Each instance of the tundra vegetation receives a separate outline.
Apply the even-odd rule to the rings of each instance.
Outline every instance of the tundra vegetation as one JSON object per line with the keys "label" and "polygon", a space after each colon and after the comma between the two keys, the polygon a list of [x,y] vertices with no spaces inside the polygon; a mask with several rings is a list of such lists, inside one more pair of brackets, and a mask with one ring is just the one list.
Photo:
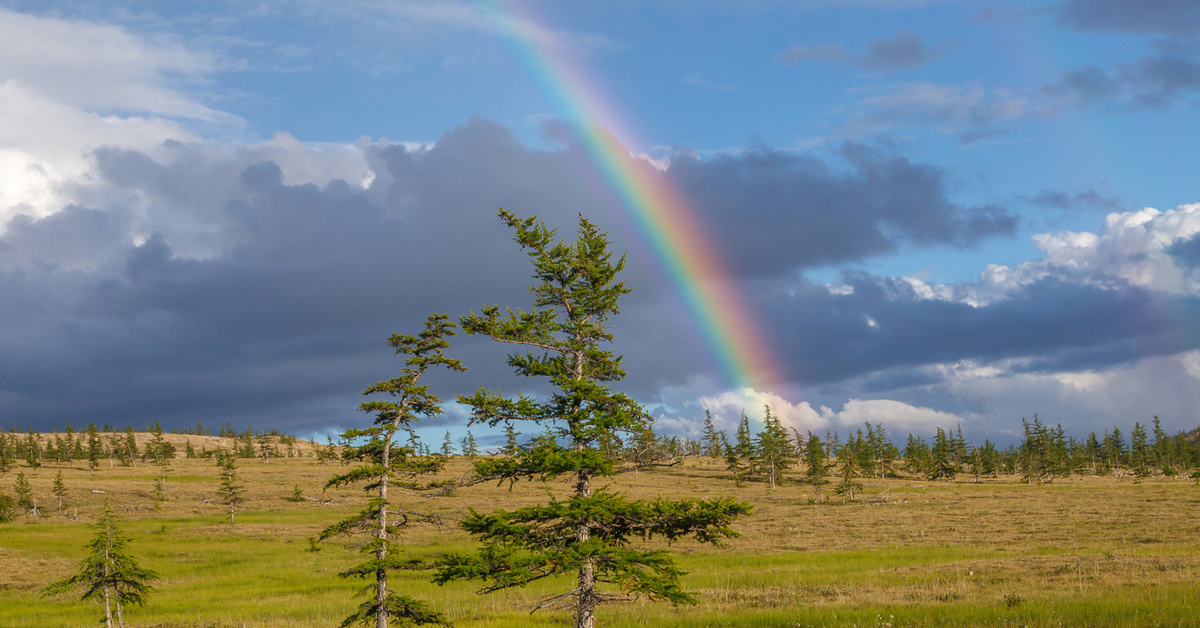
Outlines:
{"label": "tundra vegetation", "polygon": [[[831,469],[819,487],[809,483],[808,455],[780,474],[774,491],[764,479],[735,480],[723,456],[685,455],[679,464],[610,478],[607,489],[638,500],[726,497],[751,503],[754,514],[734,526],[742,534],[720,549],[690,541],[647,541],[647,548],[673,548],[682,586],[698,603],[677,607],[640,600],[610,605],[600,619],[603,626],[918,626],[1199,625],[1200,582],[1200,488],[1191,476],[1200,466],[1200,431],[1167,436],[1173,473],[1165,476],[1157,465],[1139,479],[1132,464],[1129,446],[1096,455],[1069,449],[1070,473],[1039,482],[1025,474],[1021,444],[1003,448],[995,472],[976,475],[971,448],[953,480],[907,471],[903,452],[888,471],[857,476],[864,488],[843,502],[830,487],[841,480]],[[54,480],[61,474],[66,509],[42,508],[39,517],[18,510],[11,496],[13,521],[0,525],[0,626],[95,626],[96,607],[70,598],[42,598],[42,587],[75,574],[106,497],[122,518],[130,555],[161,576],[154,593],[132,619],[139,625],[168,628],[337,626],[355,607],[360,584],[337,575],[361,563],[359,540],[330,538],[317,553],[309,542],[332,523],[356,516],[374,497],[353,486],[323,488],[340,464],[325,455],[330,446],[273,435],[282,454],[265,463],[254,448],[238,457],[238,475],[246,488],[234,527],[219,497],[221,469],[208,459],[216,449],[245,451],[246,437],[229,429],[230,435],[164,434],[180,451],[169,497],[156,508],[152,489],[160,470],[140,460],[141,448],[153,435],[131,431],[139,449],[131,464],[91,469],[86,455],[64,461],[47,457],[40,469],[29,468],[21,455],[2,483],[9,488],[23,471],[38,502],[54,505]],[[529,615],[538,602],[574,586],[574,577],[560,576],[480,597],[468,583],[431,584],[428,572],[401,571],[388,584],[423,602],[458,627],[557,626],[574,620],[569,610],[548,609]],[[488,482],[427,499],[404,487],[395,488],[396,498],[453,522],[466,517],[471,507],[514,511],[544,503],[547,495],[570,500],[573,481],[533,481],[540,491],[522,491]],[[403,541],[408,556],[428,558],[473,552],[477,542],[465,531],[452,525],[406,527]],[[456,453],[428,481],[449,483],[472,473],[474,460]],[[687,453],[690,440],[655,438],[657,448]],[[857,451],[858,433],[838,435],[843,457]],[[0,441],[25,443],[25,433],[7,432]],[[43,447],[64,433],[34,434]],[[198,453],[189,460],[181,451],[189,437]],[[838,458],[820,457],[820,465],[838,467]],[[309,499],[288,501],[298,486]],[[503,460],[485,449],[475,459]],[[1146,446],[1155,451],[1152,421]],[[280,438],[294,442],[290,458]],[[503,446],[502,432],[488,442]]]}

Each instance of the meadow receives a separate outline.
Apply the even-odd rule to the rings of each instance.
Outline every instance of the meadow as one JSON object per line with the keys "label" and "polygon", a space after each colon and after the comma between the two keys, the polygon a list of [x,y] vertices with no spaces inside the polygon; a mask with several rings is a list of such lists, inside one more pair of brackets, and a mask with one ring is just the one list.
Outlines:
{"label": "meadow", "polygon": [[[753,515],[735,524],[742,536],[719,548],[683,541],[672,546],[697,605],[676,607],[645,600],[604,605],[598,613],[599,626],[771,626],[1200,626],[1200,488],[1193,479],[1074,476],[1043,484],[1023,484],[1017,476],[947,481],[863,478],[862,500],[846,501],[800,482],[802,471],[791,469],[775,491],[760,482],[735,483],[724,462],[697,456],[676,466],[620,475],[611,486],[634,497],[734,496],[753,503]],[[361,582],[342,580],[337,573],[361,560],[350,538],[311,543],[322,529],[366,505],[367,494],[356,488],[321,490],[327,479],[344,468],[337,461],[322,464],[302,445],[294,457],[237,460],[239,476],[247,491],[235,525],[217,499],[218,469],[210,459],[181,457],[171,462],[165,501],[153,498],[160,468],[140,461],[131,467],[48,462],[35,470],[22,464],[5,473],[0,484],[8,494],[19,471],[29,479],[42,514],[0,525],[0,627],[94,626],[103,609],[69,596],[42,598],[41,588],[74,572],[103,499],[109,499],[132,539],[128,551],[162,576],[147,606],[126,610],[126,625],[165,628],[281,628],[338,625],[356,604]],[[429,584],[427,572],[406,572],[393,586],[436,607],[460,627],[570,626],[568,613],[553,609],[529,613],[539,600],[571,588],[564,580],[483,596],[469,583]],[[570,493],[568,481],[466,486],[442,497],[404,496],[404,506],[440,513],[445,525],[409,528],[403,540],[415,556],[472,548],[472,541],[453,524],[470,509],[510,508]],[[50,487],[59,471],[67,488],[67,508],[60,513]],[[441,475],[446,479],[465,475],[470,460],[455,455]],[[194,447],[212,449],[226,439],[192,436]],[[304,499],[291,501],[298,487]]]}

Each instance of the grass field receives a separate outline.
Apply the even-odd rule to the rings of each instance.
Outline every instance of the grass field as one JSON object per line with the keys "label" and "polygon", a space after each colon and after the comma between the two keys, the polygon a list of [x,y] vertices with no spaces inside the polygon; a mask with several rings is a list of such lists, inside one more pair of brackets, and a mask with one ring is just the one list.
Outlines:
{"label": "grass field", "polygon": [[[912,479],[865,480],[867,500],[842,504],[839,497],[824,501],[795,473],[775,492],[756,482],[737,487],[720,463],[702,457],[674,467],[618,477],[612,487],[633,497],[734,495],[755,505],[753,515],[736,524],[743,536],[721,549],[681,542],[673,548],[699,604],[680,608],[644,601],[603,606],[598,614],[600,626],[854,626],[1200,626],[1200,490],[1191,479],[1074,477],[1039,486],[1020,484],[1016,478],[931,482]],[[104,497],[118,510],[132,539],[128,550],[161,575],[149,604],[126,612],[128,625],[148,627],[283,627],[336,626],[357,604],[358,581],[344,581],[335,574],[360,560],[349,540],[326,541],[314,552],[308,540],[326,526],[365,504],[366,494],[356,489],[321,491],[325,480],[343,467],[306,457],[237,461],[247,499],[233,526],[216,497],[218,468],[208,459],[177,459],[167,478],[167,501],[152,500],[159,469],[150,465],[88,469],[86,463],[13,469],[0,482],[9,495],[18,470],[29,478],[43,514],[0,525],[0,627],[93,627],[103,611],[74,597],[42,598],[40,588],[72,573]],[[428,574],[409,573],[393,586],[426,600],[461,627],[568,626],[566,611],[529,612],[537,600],[570,588],[566,582],[544,582],[526,589],[479,597],[469,582],[438,587],[427,582]],[[518,483],[513,490],[484,483],[433,500],[413,495],[406,503],[443,514],[450,522],[470,507],[485,510],[541,501],[548,492],[565,496],[568,484]],[[471,540],[454,526],[413,529],[404,539],[412,553],[470,549]],[[50,486],[60,469],[69,493],[66,514],[58,512]],[[456,457],[443,474],[450,478],[467,472],[467,461]],[[288,502],[297,485],[308,499]]]}

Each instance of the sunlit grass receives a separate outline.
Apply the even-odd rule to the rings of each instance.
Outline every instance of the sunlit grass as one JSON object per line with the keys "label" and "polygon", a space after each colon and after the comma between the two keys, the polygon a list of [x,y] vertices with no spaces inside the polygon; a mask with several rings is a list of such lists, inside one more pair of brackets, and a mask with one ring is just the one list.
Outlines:
{"label": "sunlit grass", "polygon": [[[760,484],[734,485],[718,462],[700,459],[678,467],[618,477],[612,487],[633,497],[734,496],[754,503],[754,515],[736,524],[744,536],[719,549],[682,541],[673,547],[697,604],[677,608],[644,600],[603,606],[598,615],[601,626],[1035,626],[1200,626],[1200,490],[1191,481],[1159,478],[1136,484],[1128,479],[1075,477],[1040,486],[1019,485],[1014,478],[933,482],[911,479],[867,480],[866,498],[886,491],[887,501],[840,504],[791,479],[773,493]],[[131,553],[162,576],[146,607],[126,612],[131,626],[268,628],[336,625],[355,607],[362,582],[340,579],[337,573],[361,560],[351,539],[331,539],[312,552],[309,538],[365,504],[365,493],[356,489],[321,491],[325,480],[342,467],[318,465],[312,457],[273,460],[237,460],[248,500],[233,526],[216,498],[217,470],[210,460],[175,460],[167,477],[168,500],[156,503],[152,496],[159,469],[145,465],[89,470],[82,464],[25,471],[44,515],[0,526],[0,627],[93,626],[103,610],[70,597],[42,599],[40,588],[71,573],[91,532],[88,527],[106,496],[124,519]],[[394,577],[392,586],[429,603],[462,627],[559,626],[569,624],[569,614],[560,608],[528,613],[539,601],[573,586],[566,578],[487,596],[476,595],[473,583],[430,584],[427,573],[413,572]],[[512,489],[481,484],[435,500],[401,495],[411,506],[436,510],[451,521],[468,509],[512,508],[570,490],[568,483],[521,483]],[[472,541],[454,527],[413,529],[404,539],[408,551],[420,554],[471,550]],[[49,485],[60,468],[69,492],[67,513],[57,513]],[[467,462],[455,459],[444,477],[463,474]],[[297,485],[308,500],[287,501]]]}

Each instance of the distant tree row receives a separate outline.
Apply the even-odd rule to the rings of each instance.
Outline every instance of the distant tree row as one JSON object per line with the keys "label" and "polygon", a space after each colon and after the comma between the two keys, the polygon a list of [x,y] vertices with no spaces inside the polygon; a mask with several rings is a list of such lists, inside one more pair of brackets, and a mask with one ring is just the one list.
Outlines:
{"label": "distant tree row", "polygon": [[684,449],[698,449],[708,456],[724,460],[737,481],[763,481],[775,488],[782,472],[802,462],[805,466],[804,481],[820,487],[832,477],[841,477],[839,486],[853,490],[855,477],[900,477],[904,475],[930,480],[949,479],[965,474],[978,478],[1020,474],[1027,483],[1041,483],[1073,475],[1130,475],[1140,478],[1156,475],[1173,476],[1191,473],[1195,478],[1200,467],[1200,429],[1168,436],[1156,415],[1151,421],[1152,429],[1135,422],[1128,440],[1117,426],[1098,435],[1093,431],[1084,439],[1067,436],[1061,424],[1052,427],[1042,422],[1036,414],[1031,422],[1022,418],[1023,435],[1020,442],[1001,448],[986,438],[981,445],[968,444],[959,425],[953,432],[939,427],[931,439],[909,433],[903,450],[898,449],[880,424],[865,423],[842,442],[837,432],[827,432],[824,440],[812,433],[788,432],[767,407],[761,430],[753,434],[749,419],[743,414],[732,443],[723,431],[715,429],[710,414],[706,418],[701,442],[685,442]]}
{"label": "distant tree row", "polygon": [[[65,432],[39,433],[30,428],[25,432],[10,431],[6,433],[0,432],[0,473],[8,473],[19,461],[35,468],[47,463],[67,463],[86,460],[94,470],[104,461],[110,466],[132,466],[138,461],[161,465],[179,456],[180,452],[176,446],[165,439],[161,425],[157,421],[147,429],[152,439],[139,447],[134,427],[128,425],[122,432],[105,425],[103,430],[90,423],[82,432],[76,432],[68,422]],[[260,457],[269,462],[272,457],[292,457],[298,454],[298,438],[275,431],[256,433],[249,430],[239,433],[222,427],[221,436],[233,440],[230,453],[237,458],[251,458]],[[198,451],[188,439],[182,453],[187,458],[211,458],[216,452],[202,446]],[[324,450],[317,445],[316,454],[324,460],[333,457],[332,447]]]}

